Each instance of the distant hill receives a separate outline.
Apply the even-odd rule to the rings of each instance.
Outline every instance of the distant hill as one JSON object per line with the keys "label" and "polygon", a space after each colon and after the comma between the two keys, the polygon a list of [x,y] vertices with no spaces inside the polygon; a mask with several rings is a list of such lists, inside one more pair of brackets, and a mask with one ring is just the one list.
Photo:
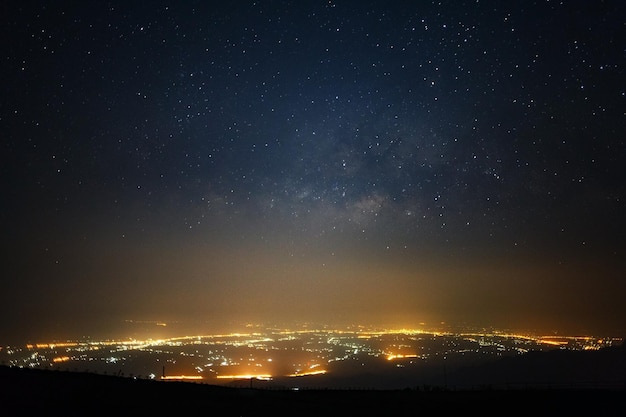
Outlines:
{"label": "distant hill", "polygon": [[447,386],[423,386],[400,390],[292,390],[235,388],[185,382],[166,382],[82,373],[0,367],[0,415],[14,416],[55,415],[72,416],[101,415],[180,415],[235,416],[258,415],[287,416],[410,416],[446,415],[474,410],[484,415],[563,415],[567,410],[582,415],[624,415],[626,411],[626,349],[619,347],[593,352],[554,351],[525,355],[456,371],[447,376]]}

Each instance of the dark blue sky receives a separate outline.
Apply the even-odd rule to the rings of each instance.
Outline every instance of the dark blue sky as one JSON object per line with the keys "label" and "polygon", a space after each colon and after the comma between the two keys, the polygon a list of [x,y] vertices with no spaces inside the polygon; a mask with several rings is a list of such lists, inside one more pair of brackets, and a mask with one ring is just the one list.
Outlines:
{"label": "dark blue sky", "polygon": [[32,336],[62,330],[78,317],[88,323],[126,318],[299,319],[388,322],[455,321],[526,329],[623,332],[626,318],[619,302],[626,285],[624,208],[626,147],[625,8],[620,1],[524,2],[470,1],[438,2],[179,2],[46,3],[2,6],[2,184],[3,312],[22,319],[6,325],[8,334],[20,327]]}

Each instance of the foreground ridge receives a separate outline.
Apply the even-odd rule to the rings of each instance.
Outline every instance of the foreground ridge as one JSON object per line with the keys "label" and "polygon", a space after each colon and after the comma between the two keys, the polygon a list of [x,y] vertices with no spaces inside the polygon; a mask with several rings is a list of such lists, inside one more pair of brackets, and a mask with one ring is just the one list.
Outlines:
{"label": "foreground ridge", "polygon": [[69,416],[94,412],[98,415],[110,415],[121,411],[142,415],[194,413],[198,415],[236,416],[257,414],[314,416],[319,415],[422,415],[425,413],[465,411],[475,407],[488,415],[502,413],[504,407],[509,415],[520,415],[531,412],[535,415],[548,415],[556,412],[571,411],[610,415],[623,410],[626,405],[625,389],[498,389],[451,390],[439,387],[396,390],[323,389],[293,390],[246,388],[237,388],[187,382],[164,382],[75,372],[26,369],[2,366],[0,370],[0,385],[4,408],[11,411],[11,415],[33,415],[37,413],[61,414]]}

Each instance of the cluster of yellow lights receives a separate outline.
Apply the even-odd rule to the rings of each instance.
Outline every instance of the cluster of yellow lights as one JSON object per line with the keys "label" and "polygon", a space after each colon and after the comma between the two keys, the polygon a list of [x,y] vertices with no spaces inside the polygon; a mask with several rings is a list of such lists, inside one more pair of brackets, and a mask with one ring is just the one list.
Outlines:
{"label": "cluster of yellow lights", "polygon": [[60,362],[65,362],[70,360],[70,357],[68,356],[63,356],[61,357],[57,357],[53,359],[53,362],[57,363]]}
{"label": "cluster of yellow lights", "polygon": [[391,361],[392,360],[397,359],[412,358],[416,358],[419,356],[415,354],[391,354],[387,356],[387,360]]}
{"label": "cluster of yellow lights", "polygon": [[202,376],[196,375],[174,375],[170,376],[162,376],[161,379],[164,380],[202,380],[203,378]]}
{"label": "cluster of yellow lights", "polygon": [[251,379],[266,380],[270,380],[272,379],[272,375],[266,374],[243,374],[241,375],[219,375],[218,374],[217,379]]}
{"label": "cluster of yellow lights", "polygon": [[77,342],[63,342],[61,343],[51,343],[27,344],[26,347],[28,349],[35,349],[33,348],[42,349],[66,348],[69,347],[76,347],[80,344]]}
{"label": "cluster of yellow lights", "polygon": [[305,376],[320,375],[325,374],[328,372],[325,370],[315,370],[317,371],[300,372],[292,374],[286,375],[289,377],[298,377]]}
{"label": "cluster of yellow lights", "polygon": [[537,340],[541,343],[548,345],[555,346],[559,346],[566,345],[569,343],[566,341],[549,340],[545,340],[545,339],[543,340]]}

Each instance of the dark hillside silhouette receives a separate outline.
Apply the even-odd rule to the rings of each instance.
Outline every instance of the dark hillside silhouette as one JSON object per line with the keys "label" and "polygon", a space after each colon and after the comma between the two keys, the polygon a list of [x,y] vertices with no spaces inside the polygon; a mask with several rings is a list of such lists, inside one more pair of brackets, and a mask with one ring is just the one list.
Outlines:
{"label": "dark hillside silhouette", "polygon": [[516,357],[507,357],[500,360],[473,367],[462,368],[448,376],[449,386],[463,389],[481,387],[488,387],[502,389],[522,389],[526,388],[555,389],[613,389],[626,391],[626,346],[609,347],[595,351],[578,351],[557,349],[545,352],[532,352]]}

